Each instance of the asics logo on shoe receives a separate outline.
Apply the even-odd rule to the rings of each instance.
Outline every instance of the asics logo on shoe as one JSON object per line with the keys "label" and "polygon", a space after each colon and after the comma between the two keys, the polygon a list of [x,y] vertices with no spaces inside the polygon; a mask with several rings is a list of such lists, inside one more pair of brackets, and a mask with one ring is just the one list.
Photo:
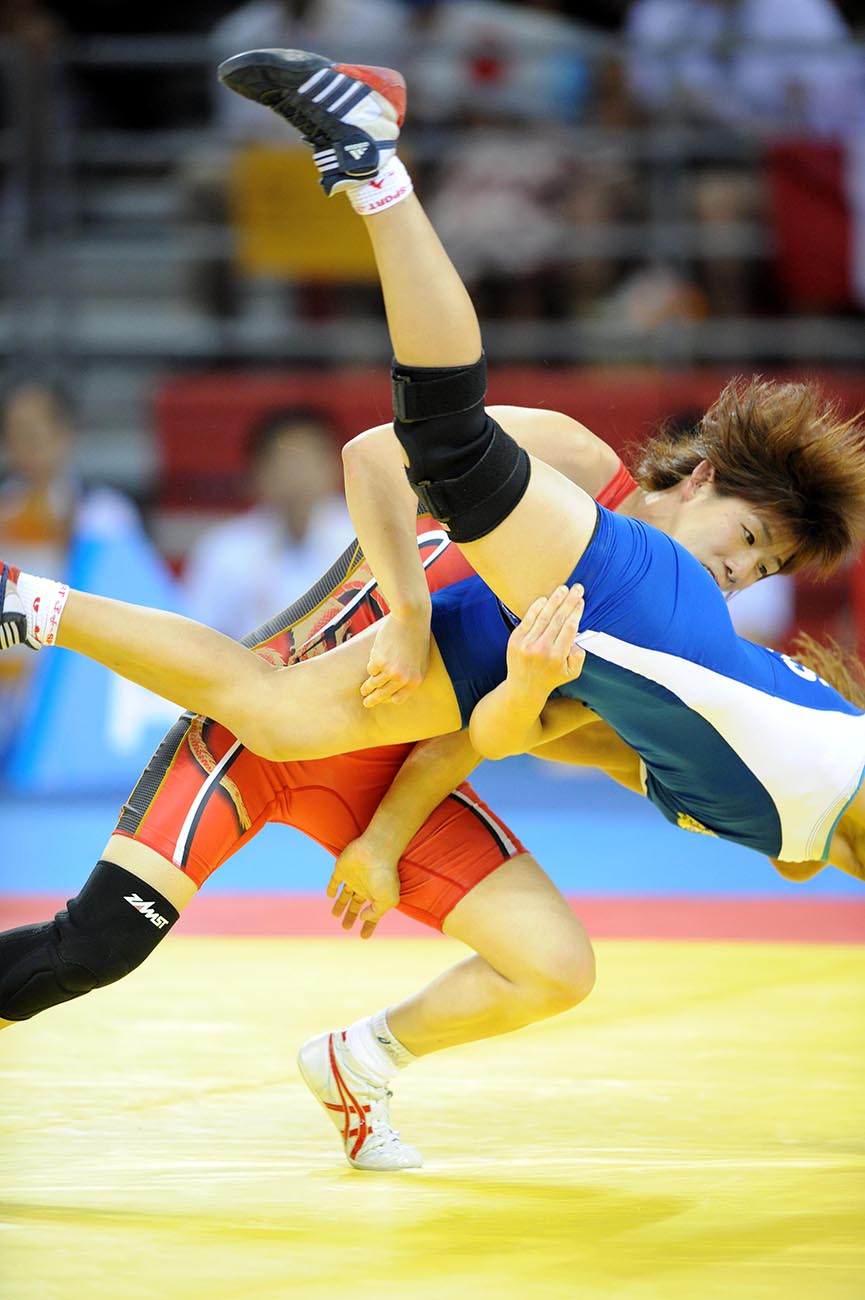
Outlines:
{"label": "asics logo on shoe", "polygon": [[161,929],[168,925],[168,918],[163,917],[153,909],[153,901],[144,901],[136,892],[129,896],[124,896],[124,900],[137,910],[157,928]]}
{"label": "asics logo on shoe", "polygon": [[369,148],[369,144],[362,142],[356,142],[358,143],[345,145],[346,150],[356,162],[366,154]]}

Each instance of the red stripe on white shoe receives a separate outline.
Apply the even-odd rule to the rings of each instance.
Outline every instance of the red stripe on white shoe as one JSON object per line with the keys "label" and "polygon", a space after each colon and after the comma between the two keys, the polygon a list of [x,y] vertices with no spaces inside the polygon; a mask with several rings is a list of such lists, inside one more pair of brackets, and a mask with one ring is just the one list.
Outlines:
{"label": "red stripe on white shoe", "polygon": [[400,73],[392,69],[374,66],[335,64],[334,70],[357,79],[387,99],[397,113],[397,124],[402,127],[406,110],[406,84]]}
{"label": "red stripe on white shoe", "polygon": [[[334,1035],[330,1034],[328,1042],[329,1058],[335,1083],[342,1102],[342,1106],[328,1105],[329,1109],[342,1110],[344,1118],[343,1141],[347,1145],[349,1138],[356,1136],[356,1140],[349,1153],[349,1159],[355,1159],[371,1131],[368,1126],[366,1116],[368,1108],[360,1105],[352,1093],[341,1074],[335,1055],[334,1042]],[[357,1117],[358,1125],[357,1129],[352,1127],[353,1112]],[[343,1030],[343,1041],[346,1035]]]}

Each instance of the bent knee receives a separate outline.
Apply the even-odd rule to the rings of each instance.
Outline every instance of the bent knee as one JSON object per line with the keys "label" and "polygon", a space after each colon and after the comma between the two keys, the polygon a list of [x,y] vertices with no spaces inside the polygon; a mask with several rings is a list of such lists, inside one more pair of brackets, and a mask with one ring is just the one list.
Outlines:
{"label": "bent knee", "polygon": [[534,993],[545,1010],[551,1014],[567,1010],[579,1004],[592,992],[596,978],[596,964],[593,950],[588,938],[582,936],[577,942],[564,948],[560,947],[552,949],[534,973],[533,986]]}

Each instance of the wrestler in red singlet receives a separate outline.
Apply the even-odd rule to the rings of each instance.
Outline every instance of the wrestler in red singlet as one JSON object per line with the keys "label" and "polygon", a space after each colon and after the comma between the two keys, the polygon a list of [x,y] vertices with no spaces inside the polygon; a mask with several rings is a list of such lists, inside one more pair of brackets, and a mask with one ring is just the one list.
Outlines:
{"label": "wrestler in red singlet", "polygon": [[[284,823],[300,830],[336,856],[364,830],[412,747],[391,746],[306,762],[272,763],[249,752],[226,728],[212,720],[186,714],[166,735],[123,809],[116,831],[143,843],[184,871],[199,886],[268,822]],[[471,889],[506,860],[526,849],[465,782],[437,807],[409,845],[399,864],[401,892],[399,910],[439,930],[447,914]],[[302,598],[243,641],[278,667],[325,652],[382,618],[389,609],[357,544],[349,547],[326,575]],[[427,515],[418,516],[418,543],[431,592],[452,584],[474,573],[442,527]],[[597,500],[613,511],[637,486],[622,463]]]}

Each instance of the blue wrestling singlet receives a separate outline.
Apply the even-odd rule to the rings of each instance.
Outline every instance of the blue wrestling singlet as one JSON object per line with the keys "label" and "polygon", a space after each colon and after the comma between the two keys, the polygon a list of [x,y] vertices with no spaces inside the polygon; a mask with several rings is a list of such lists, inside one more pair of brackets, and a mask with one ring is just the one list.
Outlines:
{"label": "blue wrestling singlet", "polygon": [[[687,829],[716,834],[788,862],[825,858],[836,823],[861,783],[865,766],[865,716],[812,671],[771,650],[743,640],[734,632],[721,590],[699,562],[670,537],[649,526],[599,507],[597,529],[569,581],[585,587],[585,610],[577,642],[587,653],[581,677],[556,692],[586,702],[639,754],[645,765],[646,794],[667,819]],[[512,623],[506,622],[499,602],[479,578],[471,578],[433,597],[433,632],[457,692],[465,723],[478,699],[504,679],[506,646]]]}

